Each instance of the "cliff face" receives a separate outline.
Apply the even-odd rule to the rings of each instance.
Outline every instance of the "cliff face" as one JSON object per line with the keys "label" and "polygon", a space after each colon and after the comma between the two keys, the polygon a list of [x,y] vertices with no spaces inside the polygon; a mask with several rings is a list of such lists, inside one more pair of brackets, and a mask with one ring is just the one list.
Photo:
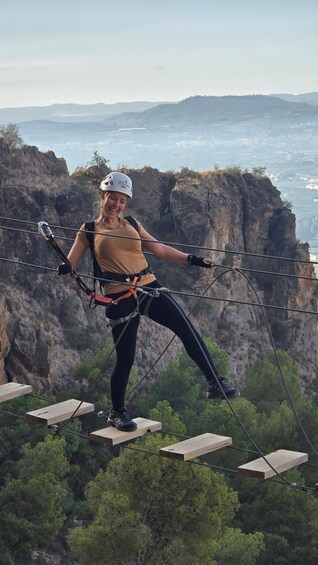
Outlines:
{"label": "cliff face", "polygon": [[[6,228],[0,231],[2,255],[10,261],[1,261],[0,340],[0,382],[15,380],[31,383],[41,392],[58,389],[72,384],[72,371],[85,347],[100,347],[110,332],[105,327],[103,308],[89,309],[87,298],[76,287],[74,282],[55,274],[60,260],[37,232],[37,221],[44,220],[50,224],[58,242],[67,252],[79,226],[92,217],[100,180],[108,171],[107,167],[92,167],[69,176],[64,160],[56,158],[52,152],[42,154],[33,146],[11,151],[0,141],[0,203],[3,217],[20,219],[21,223],[3,219],[0,223]],[[226,172],[189,173],[177,180],[170,174],[148,168],[126,171],[133,178],[134,196],[127,211],[140,219],[145,227],[159,239],[195,246],[308,259],[308,248],[295,240],[295,217],[282,203],[279,193],[269,180],[236,171]],[[173,290],[201,294],[211,283],[214,276],[219,277],[206,293],[210,298],[257,302],[256,297],[246,278],[235,269],[240,268],[277,271],[296,275],[314,276],[313,267],[296,263],[214,252],[187,247],[186,251],[212,256],[217,265],[213,271],[154,262],[158,277]],[[208,335],[230,354],[232,378],[241,385],[247,369],[257,356],[270,350],[270,342],[260,310],[252,306],[217,300],[202,299],[196,310],[195,320],[203,335]],[[315,316],[268,309],[267,314],[277,346],[288,350],[299,364],[304,381],[313,378],[317,367],[318,353],[314,338],[318,323]],[[317,309],[317,286],[310,281],[244,271],[258,291],[261,302],[301,309]],[[137,349],[136,361],[141,376],[158,356],[171,336],[170,332],[145,319],[142,323]],[[176,342],[162,360],[159,369],[177,356],[180,345]],[[80,267],[81,273],[91,273],[90,257]],[[190,309],[195,299],[187,299],[185,309]],[[20,266],[11,260],[27,262],[31,266]]]}
{"label": "cliff face", "polygon": [[[295,237],[295,216],[282,203],[279,192],[267,178],[260,178],[234,171],[228,175],[221,171],[202,174],[193,179],[185,178],[179,181],[171,193],[171,208],[177,232],[182,241],[210,248],[245,251],[246,255],[213,252],[212,256],[216,264],[224,266],[215,268],[214,275],[220,277],[208,294],[212,297],[250,302],[295,309],[317,311],[317,283],[296,277],[315,277],[313,266],[296,262],[250,256],[249,253],[307,260],[309,256],[307,244],[300,244]],[[240,384],[243,380],[246,370],[259,354],[264,354],[272,349],[264,317],[260,308],[247,305],[210,301],[205,304],[206,314],[201,307],[200,320],[205,332],[210,331],[217,342],[227,350],[232,360],[232,374]],[[316,339],[317,316],[264,308],[277,347],[287,350],[299,365],[301,375],[306,382],[315,376],[318,354]],[[202,292],[210,279],[210,273],[202,273],[197,281],[193,280],[193,286]],[[225,274],[225,266],[235,268]],[[263,272],[272,271],[279,275],[269,275]],[[243,273],[238,273],[236,269],[242,269]]]}

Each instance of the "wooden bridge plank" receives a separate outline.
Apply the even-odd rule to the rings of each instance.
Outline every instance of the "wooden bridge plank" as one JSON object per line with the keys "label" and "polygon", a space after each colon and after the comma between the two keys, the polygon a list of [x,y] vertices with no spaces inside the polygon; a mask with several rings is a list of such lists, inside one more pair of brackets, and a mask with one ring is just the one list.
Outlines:
{"label": "wooden bridge plank", "polygon": [[94,410],[94,404],[83,402],[75,399],[71,399],[66,401],[45,407],[26,413],[26,419],[38,423],[49,425],[60,422],[72,417],[76,409],[78,409],[74,417],[78,417],[91,412]]}
{"label": "wooden bridge plank", "polygon": [[0,385],[0,403],[10,400],[14,398],[29,394],[32,392],[32,386],[30,385],[23,384],[12,382]]}
{"label": "wooden bridge plank", "polygon": [[160,455],[170,458],[185,461],[209,453],[227,446],[232,445],[232,438],[209,433],[206,433],[201,435],[188,439],[160,449]]}
{"label": "wooden bridge plank", "polygon": [[148,432],[153,432],[162,430],[162,423],[160,422],[150,420],[143,418],[138,417],[133,420],[137,425],[137,429],[133,431],[127,432],[121,431],[111,426],[95,431],[90,434],[91,439],[95,441],[103,444],[112,445],[116,445],[144,435]]}
{"label": "wooden bridge plank", "polygon": [[308,461],[308,454],[306,453],[292,451],[280,449],[265,456],[266,459],[275,470],[274,471],[262,457],[240,466],[237,469],[239,475],[250,477],[259,478],[265,480],[275,475],[276,474],[275,471],[279,473],[283,472],[289,469]]}

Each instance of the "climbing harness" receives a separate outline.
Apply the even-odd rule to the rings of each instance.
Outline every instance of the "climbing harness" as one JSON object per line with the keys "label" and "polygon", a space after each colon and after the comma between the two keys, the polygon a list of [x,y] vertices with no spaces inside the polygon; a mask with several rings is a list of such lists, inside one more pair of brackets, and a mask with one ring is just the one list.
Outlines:
{"label": "climbing harness", "polygon": [[133,290],[135,290],[135,296],[137,304],[135,309],[129,314],[127,316],[116,319],[106,318],[106,325],[112,329],[119,324],[127,322],[139,314],[139,307],[138,294],[144,296],[141,298],[141,302],[145,298],[149,296],[151,298],[147,302],[142,315],[149,317],[149,308],[153,299],[159,297],[161,292],[165,291],[168,292],[168,288],[164,287],[160,287],[153,289],[147,289],[144,287],[137,287]]}

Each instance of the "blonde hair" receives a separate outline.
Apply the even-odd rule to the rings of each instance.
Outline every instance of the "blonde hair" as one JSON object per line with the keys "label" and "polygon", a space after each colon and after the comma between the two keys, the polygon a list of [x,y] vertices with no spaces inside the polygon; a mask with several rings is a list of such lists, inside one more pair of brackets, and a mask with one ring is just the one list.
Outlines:
{"label": "blonde hair", "polygon": [[[100,198],[99,205],[100,209],[98,218],[97,219],[97,220],[102,221],[104,220],[103,206],[104,198]],[[99,190],[99,194],[101,197],[101,194],[108,194],[105,191]]]}

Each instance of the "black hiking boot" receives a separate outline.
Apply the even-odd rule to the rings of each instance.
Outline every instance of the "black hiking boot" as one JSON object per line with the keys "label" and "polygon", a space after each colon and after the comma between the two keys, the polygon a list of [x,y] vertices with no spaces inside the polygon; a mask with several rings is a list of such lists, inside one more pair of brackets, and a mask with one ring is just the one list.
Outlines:
{"label": "black hiking boot", "polygon": [[224,393],[227,398],[232,398],[238,396],[239,396],[239,391],[233,386],[226,382],[222,376],[218,376],[217,380],[208,381],[208,385],[207,398],[210,399],[218,399],[216,398],[224,399]]}
{"label": "black hiking boot", "polygon": [[125,407],[117,411],[113,409],[109,412],[108,419],[108,423],[119,430],[128,432],[133,431],[137,429],[137,424],[132,420],[127,411]]}

